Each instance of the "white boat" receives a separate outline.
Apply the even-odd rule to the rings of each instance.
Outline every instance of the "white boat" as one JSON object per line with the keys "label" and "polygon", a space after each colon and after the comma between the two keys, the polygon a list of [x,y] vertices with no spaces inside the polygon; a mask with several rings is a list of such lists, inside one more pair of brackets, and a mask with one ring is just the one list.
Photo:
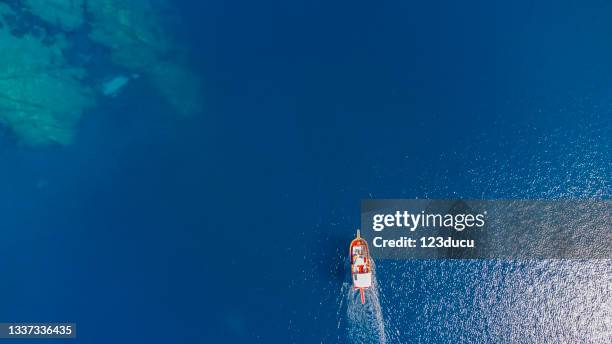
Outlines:
{"label": "white boat", "polygon": [[365,304],[365,289],[370,288],[372,284],[372,278],[371,261],[367,243],[360,235],[360,229],[357,230],[356,238],[351,241],[349,250],[351,262],[351,271],[354,290],[359,290],[362,304]]}

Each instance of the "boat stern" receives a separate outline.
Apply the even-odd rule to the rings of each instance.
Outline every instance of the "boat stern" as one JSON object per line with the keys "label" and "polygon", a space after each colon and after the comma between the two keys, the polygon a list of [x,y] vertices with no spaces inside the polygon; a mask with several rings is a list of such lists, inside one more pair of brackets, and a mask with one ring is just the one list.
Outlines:
{"label": "boat stern", "polygon": [[354,288],[359,289],[363,289],[371,287],[372,281],[372,274],[373,273],[370,272],[366,273],[357,273],[353,274],[353,284]]}

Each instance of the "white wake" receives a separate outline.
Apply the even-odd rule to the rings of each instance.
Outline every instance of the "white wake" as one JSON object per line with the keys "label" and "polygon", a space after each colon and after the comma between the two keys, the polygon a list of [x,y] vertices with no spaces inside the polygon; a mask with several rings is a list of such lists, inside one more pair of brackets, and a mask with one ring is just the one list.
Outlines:
{"label": "white wake", "polygon": [[381,305],[378,285],[376,277],[376,270],[374,261],[372,261],[372,268],[373,274],[372,287],[365,291],[366,304],[362,304],[361,301],[359,291],[354,290],[350,282],[344,282],[342,289],[343,299],[341,299],[338,317],[338,328],[340,328],[342,320],[341,315],[344,303],[346,303],[346,315],[348,338],[355,343],[387,343],[387,338],[385,328],[385,323]]}

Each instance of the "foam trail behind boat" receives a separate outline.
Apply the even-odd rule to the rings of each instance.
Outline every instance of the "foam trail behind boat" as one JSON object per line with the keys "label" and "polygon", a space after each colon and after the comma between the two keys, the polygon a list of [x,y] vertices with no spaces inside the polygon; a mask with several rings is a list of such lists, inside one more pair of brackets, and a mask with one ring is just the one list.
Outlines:
{"label": "foam trail behind boat", "polygon": [[374,261],[372,259],[372,266],[373,274],[372,287],[365,291],[366,303],[362,305],[360,299],[359,292],[355,290],[348,284],[348,288],[344,287],[342,288],[346,296],[346,309],[348,338],[355,343],[381,343],[383,344],[387,342],[387,338],[385,330],[385,324],[381,305],[376,277]]}

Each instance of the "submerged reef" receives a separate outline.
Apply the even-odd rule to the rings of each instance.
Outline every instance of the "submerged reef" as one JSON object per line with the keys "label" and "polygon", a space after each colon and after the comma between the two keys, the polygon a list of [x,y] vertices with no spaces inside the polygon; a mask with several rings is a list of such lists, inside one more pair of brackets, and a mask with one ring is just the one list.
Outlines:
{"label": "submerged reef", "polygon": [[92,68],[84,63],[77,63],[70,55],[87,56],[93,52],[77,50],[84,39],[89,47],[96,46],[105,51],[108,64],[140,76],[154,87],[177,115],[185,116],[201,112],[201,89],[198,78],[192,73],[177,52],[182,51],[166,28],[168,4],[162,0],[12,0],[0,2],[0,125],[9,129],[19,141],[32,146],[55,144],[65,145],[72,142],[81,116],[108,94],[108,90],[98,90],[90,86]]}
{"label": "submerged reef", "polygon": [[[31,145],[45,145],[54,143],[69,144],[72,140],[75,127],[84,110],[94,104],[94,97],[91,91],[82,81],[86,71],[67,64],[62,51],[66,43],[59,36],[54,44],[43,44],[44,38],[26,34],[18,37],[10,33],[11,24],[0,20],[0,98],[0,123],[9,127],[18,138]],[[0,12],[6,16],[14,14],[5,6]]]}
{"label": "submerged reef", "polygon": [[84,21],[84,0],[24,0],[24,4],[31,13],[39,18],[52,24],[58,25],[62,30],[69,31],[77,29],[83,25]]}
{"label": "submerged reef", "polygon": [[168,5],[164,1],[138,0],[123,1],[119,0],[89,0],[87,9],[93,18],[91,25],[92,29],[89,36],[91,40],[110,49],[113,62],[139,73],[146,77],[155,86],[168,102],[180,115],[187,115],[201,111],[199,80],[182,64],[178,62],[176,57],[168,58],[176,54],[176,47],[173,43],[172,37],[164,30],[164,19],[159,14],[162,8],[168,9]]}

